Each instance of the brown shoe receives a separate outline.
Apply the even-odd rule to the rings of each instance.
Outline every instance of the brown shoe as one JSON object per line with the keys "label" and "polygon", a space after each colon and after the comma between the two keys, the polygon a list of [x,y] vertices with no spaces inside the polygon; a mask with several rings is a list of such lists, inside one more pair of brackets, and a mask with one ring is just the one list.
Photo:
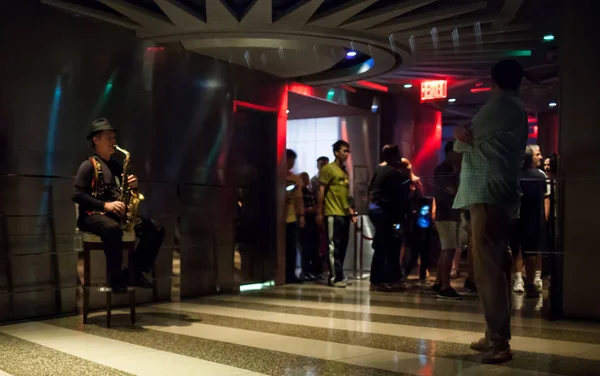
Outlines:
{"label": "brown shoe", "polygon": [[488,339],[484,337],[476,341],[472,342],[470,346],[471,349],[478,352],[486,352],[492,348],[492,344],[487,340]]}
{"label": "brown shoe", "polygon": [[513,357],[510,346],[507,342],[502,344],[496,344],[489,349],[483,356],[482,362],[486,364],[497,364],[504,363],[510,361]]}

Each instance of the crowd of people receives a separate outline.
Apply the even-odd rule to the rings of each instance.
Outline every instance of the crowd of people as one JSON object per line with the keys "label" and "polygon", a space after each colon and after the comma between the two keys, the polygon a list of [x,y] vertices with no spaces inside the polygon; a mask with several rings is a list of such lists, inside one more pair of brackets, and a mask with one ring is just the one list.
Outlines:
{"label": "crowd of people", "polygon": [[[541,255],[547,230],[547,222],[552,212],[548,179],[556,177],[557,155],[544,160],[539,145],[527,145],[529,128],[526,110],[517,95],[524,71],[515,60],[503,60],[493,67],[491,77],[494,84],[493,98],[480,109],[468,126],[456,127],[453,139],[444,146],[445,160],[435,169],[431,196],[425,196],[423,183],[413,172],[410,162],[401,156],[398,146],[386,145],[381,152],[383,162],[376,167],[369,186],[370,199],[369,217],[375,228],[370,279],[372,290],[388,292],[409,288],[406,282],[414,267],[419,263],[419,284],[427,284],[431,244],[438,237],[441,250],[437,263],[436,280],[432,287],[439,298],[460,300],[462,296],[451,286],[451,279],[459,275],[462,246],[466,243],[468,266],[464,289],[479,295],[487,325],[485,337],[471,344],[471,348],[485,353],[483,361],[487,363],[500,363],[512,359],[510,347],[510,319],[512,308],[512,292],[525,293],[527,298],[537,298],[542,290]],[[350,152],[350,144],[341,140],[332,145],[335,159],[331,164],[325,156],[317,160],[319,171],[311,180],[306,172],[296,176],[291,172],[297,154],[288,149],[288,205],[287,282],[299,282],[320,277],[323,258],[329,267],[328,282],[332,287],[346,287],[343,266],[348,242],[350,223],[356,221],[351,200],[348,174],[345,163]],[[301,279],[295,276],[296,234],[299,227],[303,257]],[[461,241],[461,232],[467,233],[467,242]],[[325,252],[319,253],[320,243]]]}

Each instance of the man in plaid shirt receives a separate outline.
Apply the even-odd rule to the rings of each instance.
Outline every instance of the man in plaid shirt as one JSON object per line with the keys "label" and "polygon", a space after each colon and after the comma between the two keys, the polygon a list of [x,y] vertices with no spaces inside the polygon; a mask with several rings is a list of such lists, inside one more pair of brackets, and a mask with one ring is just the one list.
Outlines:
{"label": "man in plaid shirt", "polygon": [[501,363],[513,359],[509,343],[511,338],[510,321],[512,306],[510,283],[511,256],[508,250],[510,235],[510,224],[517,219],[520,203],[520,171],[528,136],[528,121],[524,106],[518,97],[518,91],[523,75],[521,64],[513,60],[504,60],[494,65],[491,74],[494,85],[494,98],[482,107],[473,119],[471,128],[459,127],[455,129],[454,150],[463,154],[460,185],[453,205],[454,209],[470,209],[472,229],[475,278],[487,325],[486,336],[470,345],[473,350],[484,352],[483,363]]}

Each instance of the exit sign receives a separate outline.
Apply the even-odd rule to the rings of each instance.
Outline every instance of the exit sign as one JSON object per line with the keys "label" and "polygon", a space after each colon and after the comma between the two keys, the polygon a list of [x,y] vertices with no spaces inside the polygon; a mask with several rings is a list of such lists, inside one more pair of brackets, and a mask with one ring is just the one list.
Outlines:
{"label": "exit sign", "polygon": [[433,81],[425,81],[421,82],[421,101],[436,99],[445,98],[447,97],[447,80],[435,80]]}

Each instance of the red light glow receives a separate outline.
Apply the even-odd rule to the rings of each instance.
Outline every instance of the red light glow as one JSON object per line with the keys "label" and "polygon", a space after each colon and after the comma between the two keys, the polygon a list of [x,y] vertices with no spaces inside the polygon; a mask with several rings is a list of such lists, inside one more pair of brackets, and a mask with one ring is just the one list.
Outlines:
{"label": "red light glow", "polygon": [[538,133],[539,129],[538,126],[530,126],[529,131],[529,138],[536,139],[538,138]]}
{"label": "red light glow", "polygon": [[348,85],[343,84],[339,86],[341,87],[341,88],[347,91],[354,93],[358,92],[357,91],[356,89]]}
{"label": "red light glow", "polygon": [[447,97],[447,80],[435,80],[433,81],[425,81],[421,82],[421,101],[436,99],[445,98]]}
{"label": "red light glow", "polygon": [[357,81],[356,84],[371,89],[384,92],[388,92],[389,91],[388,87],[367,81]]}
{"label": "red light glow", "polygon": [[308,96],[314,96],[314,88],[310,86],[298,83],[293,83],[288,86],[288,91],[291,92],[301,95]]}
{"label": "red light glow", "polygon": [[287,125],[288,117],[287,111],[288,109],[288,94],[289,88],[287,85],[282,92],[281,96],[280,105],[277,114],[277,133],[276,137],[277,141],[277,162],[278,166],[282,166],[283,161],[286,148]]}
{"label": "red light glow", "polygon": [[265,112],[277,112],[278,110],[277,108],[259,105],[247,102],[239,101],[234,99],[233,104],[233,111],[236,112],[238,106]]}
{"label": "red light glow", "polygon": [[439,151],[441,147],[442,137],[442,114],[440,111],[436,111],[434,117],[435,115],[435,126],[432,131],[427,137],[423,145],[419,150],[414,158],[412,162],[413,168],[414,171],[418,171],[425,162]]}
{"label": "red light glow", "polygon": [[492,88],[490,87],[480,87],[478,88],[474,88],[470,89],[470,92],[473,93],[487,92],[492,90]]}

